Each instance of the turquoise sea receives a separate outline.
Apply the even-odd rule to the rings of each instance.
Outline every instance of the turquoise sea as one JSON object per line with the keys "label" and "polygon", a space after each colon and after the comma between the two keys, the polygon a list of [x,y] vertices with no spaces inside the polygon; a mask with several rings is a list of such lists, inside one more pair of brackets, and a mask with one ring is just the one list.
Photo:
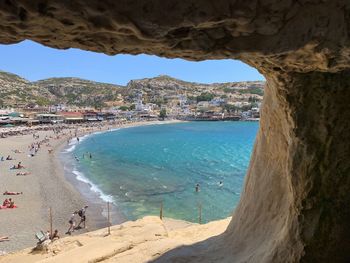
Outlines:
{"label": "turquoise sea", "polygon": [[[72,144],[67,150],[68,154],[77,156],[80,161],[74,163],[73,172],[79,180],[91,184],[91,190],[96,192],[106,201],[112,201],[127,219],[133,220],[146,215],[159,215],[160,203],[163,202],[164,216],[198,222],[198,205],[202,205],[202,222],[224,218],[230,215],[238,202],[243,183],[259,124],[254,122],[190,122],[184,123],[142,126],[122,129],[83,137],[79,144]],[[195,192],[195,186],[198,182],[201,191]],[[220,180],[224,185],[219,185]],[[91,159],[87,152],[91,153]]]}

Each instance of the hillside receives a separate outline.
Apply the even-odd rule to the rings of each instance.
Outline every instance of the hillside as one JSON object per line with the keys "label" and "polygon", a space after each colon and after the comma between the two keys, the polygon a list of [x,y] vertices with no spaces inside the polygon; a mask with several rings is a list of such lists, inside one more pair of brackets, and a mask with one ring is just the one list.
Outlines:
{"label": "hillside", "polygon": [[42,80],[32,83],[35,85],[48,91],[55,98],[53,102],[63,104],[81,106],[93,106],[98,107],[105,106],[106,103],[112,103],[116,101],[122,100],[122,94],[125,93],[125,87],[111,84],[96,82],[91,81],[77,78],[51,78],[49,79]]}
{"label": "hillside", "polygon": [[14,74],[9,73],[0,71],[0,106],[14,106],[26,104],[35,103],[41,105],[46,104],[54,100],[54,96],[46,89],[33,84],[26,80]]}
{"label": "hillside", "polygon": [[205,84],[184,81],[163,75],[157,77],[134,80],[132,80],[125,86],[97,82],[76,78],[52,78],[31,82],[14,74],[0,71],[0,106],[19,106],[33,103],[38,105],[63,104],[78,106],[92,106],[96,107],[113,106],[119,106],[125,104],[130,104],[134,102],[135,98],[141,94],[144,102],[162,104],[167,103],[167,100],[183,95],[193,99],[203,93],[209,93],[219,97],[235,97],[245,94],[263,95],[264,81],[246,82],[236,82]]}
{"label": "hillside", "polygon": [[161,75],[161,76],[136,80],[131,80],[127,85],[127,91],[130,101],[142,90],[144,101],[153,103],[166,100],[179,95],[185,95],[189,98],[197,97],[202,93],[210,93],[220,97],[224,96],[226,97],[234,94],[238,95],[243,94],[255,94],[261,96],[263,95],[265,82],[261,81],[216,83],[211,84],[207,84],[192,82],[188,82],[170,77],[171,76]]}

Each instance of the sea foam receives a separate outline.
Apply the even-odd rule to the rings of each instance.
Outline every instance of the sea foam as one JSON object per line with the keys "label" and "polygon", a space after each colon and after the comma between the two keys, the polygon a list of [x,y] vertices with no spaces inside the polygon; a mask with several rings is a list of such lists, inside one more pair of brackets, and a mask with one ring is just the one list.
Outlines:
{"label": "sea foam", "polygon": [[106,202],[110,202],[113,203],[114,201],[113,197],[104,193],[93,183],[87,178],[85,177],[83,173],[76,170],[73,170],[72,173],[76,175],[76,179],[89,185],[90,186],[90,190],[98,194],[98,195],[102,200]]}

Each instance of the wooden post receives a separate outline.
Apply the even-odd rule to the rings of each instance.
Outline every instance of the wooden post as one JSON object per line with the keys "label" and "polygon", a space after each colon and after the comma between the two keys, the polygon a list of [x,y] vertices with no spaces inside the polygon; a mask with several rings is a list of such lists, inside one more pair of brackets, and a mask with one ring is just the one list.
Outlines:
{"label": "wooden post", "polygon": [[200,225],[202,221],[202,206],[200,203],[198,209],[199,207],[199,216],[198,219]]}
{"label": "wooden post", "polygon": [[107,202],[107,206],[108,220],[108,235],[110,235],[110,228],[111,224],[110,219],[110,207],[109,202]]}
{"label": "wooden post", "polygon": [[50,228],[50,235],[52,238],[53,233],[53,229],[52,214],[52,209],[50,206],[49,210],[49,214]]}
{"label": "wooden post", "polygon": [[163,217],[163,201],[161,201],[160,208],[160,218],[162,221]]}

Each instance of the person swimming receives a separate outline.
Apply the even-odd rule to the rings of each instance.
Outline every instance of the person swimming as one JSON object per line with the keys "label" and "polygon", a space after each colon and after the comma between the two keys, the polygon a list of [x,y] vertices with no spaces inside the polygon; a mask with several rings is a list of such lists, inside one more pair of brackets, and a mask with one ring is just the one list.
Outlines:
{"label": "person swimming", "polygon": [[223,185],[223,182],[221,180],[218,185],[220,187],[224,186]]}
{"label": "person swimming", "polygon": [[200,185],[197,183],[195,187],[195,191],[198,192],[200,191]]}

